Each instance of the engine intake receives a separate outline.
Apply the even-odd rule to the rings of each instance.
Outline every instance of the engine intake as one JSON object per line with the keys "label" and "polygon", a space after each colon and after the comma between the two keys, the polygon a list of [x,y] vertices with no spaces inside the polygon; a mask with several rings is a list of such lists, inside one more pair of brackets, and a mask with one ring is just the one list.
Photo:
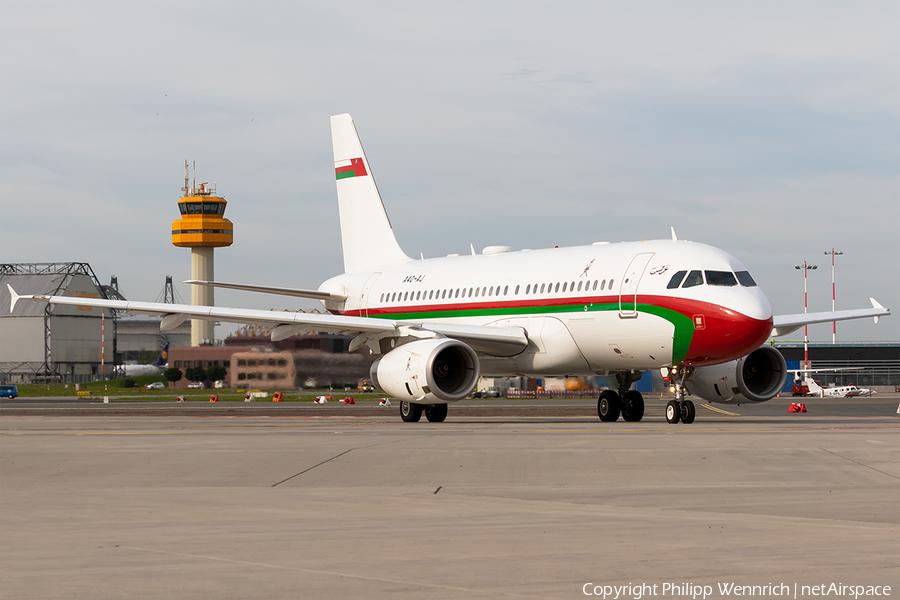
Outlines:
{"label": "engine intake", "polygon": [[770,346],[762,346],[741,359],[718,365],[695,368],[689,379],[685,381],[685,387],[692,393],[708,401],[736,404],[768,401],[777,395],[784,386],[787,376],[787,368],[785,360],[779,352]]}
{"label": "engine intake", "polygon": [[397,398],[424,404],[446,403],[460,400],[468,396],[476,386],[480,373],[480,363],[474,350],[460,341],[446,338],[416,340],[403,345],[387,353],[372,364],[370,371],[371,378],[376,387]]}

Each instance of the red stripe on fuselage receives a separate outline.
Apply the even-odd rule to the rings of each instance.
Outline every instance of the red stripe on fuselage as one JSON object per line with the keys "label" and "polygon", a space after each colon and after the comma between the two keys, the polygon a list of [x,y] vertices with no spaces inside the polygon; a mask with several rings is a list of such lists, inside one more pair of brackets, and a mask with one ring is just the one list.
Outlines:
{"label": "red stripe on fuselage", "polygon": [[[762,345],[771,335],[773,319],[762,320],[753,318],[721,305],[696,300],[666,296],[638,295],[637,300],[638,305],[650,305],[675,311],[690,319],[693,324],[691,343],[682,364],[697,366],[717,364],[743,357]],[[552,308],[562,306],[590,306],[594,304],[609,304],[617,306],[619,302],[619,295],[606,296],[574,297],[519,300],[514,301],[482,299],[476,302],[394,306],[383,306],[362,311],[357,310],[334,313],[349,316],[392,317],[402,320],[410,313],[422,314],[443,312],[514,309]],[[496,318],[515,318],[517,314],[497,314]],[[701,324],[696,322],[697,316],[701,317]]]}

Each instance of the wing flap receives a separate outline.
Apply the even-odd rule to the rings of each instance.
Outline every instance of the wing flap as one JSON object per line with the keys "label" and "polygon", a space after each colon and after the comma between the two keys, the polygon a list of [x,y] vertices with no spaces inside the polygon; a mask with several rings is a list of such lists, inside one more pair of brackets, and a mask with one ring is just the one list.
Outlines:
{"label": "wing flap", "polygon": [[413,323],[404,321],[400,324],[416,326],[465,343],[471,347],[477,352],[493,356],[514,356],[524,351],[528,344],[528,339],[524,327],[504,327],[450,324],[429,322],[419,322]]}

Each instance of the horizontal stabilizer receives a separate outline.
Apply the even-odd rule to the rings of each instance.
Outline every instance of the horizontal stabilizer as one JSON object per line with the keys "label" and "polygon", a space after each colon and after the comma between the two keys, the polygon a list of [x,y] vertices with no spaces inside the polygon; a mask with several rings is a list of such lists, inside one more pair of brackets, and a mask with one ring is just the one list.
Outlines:
{"label": "horizontal stabilizer", "polygon": [[307,290],[267,286],[263,286],[194,280],[187,280],[182,283],[254,292],[283,295],[321,300],[329,300],[340,302],[346,300],[347,296],[342,294],[338,294],[314,290]]}

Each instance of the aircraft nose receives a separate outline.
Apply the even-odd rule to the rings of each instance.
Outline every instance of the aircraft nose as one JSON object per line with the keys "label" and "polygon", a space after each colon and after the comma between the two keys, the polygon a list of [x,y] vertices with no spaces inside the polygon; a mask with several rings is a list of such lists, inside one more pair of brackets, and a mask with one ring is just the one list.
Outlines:
{"label": "aircraft nose", "polygon": [[692,339],[685,361],[696,366],[707,364],[716,364],[741,358],[764,344],[771,334],[773,323],[772,310],[764,295],[758,291],[741,290],[748,293],[735,294],[727,303],[709,309],[705,315],[695,315],[693,325],[694,329]]}
{"label": "aircraft nose", "polygon": [[759,321],[767,321],[771,320],[773,316],[773,312],[767,299],[758,287],[751,288],[739,288],[738,292],[727,302],[728,308],[747,317]]}

